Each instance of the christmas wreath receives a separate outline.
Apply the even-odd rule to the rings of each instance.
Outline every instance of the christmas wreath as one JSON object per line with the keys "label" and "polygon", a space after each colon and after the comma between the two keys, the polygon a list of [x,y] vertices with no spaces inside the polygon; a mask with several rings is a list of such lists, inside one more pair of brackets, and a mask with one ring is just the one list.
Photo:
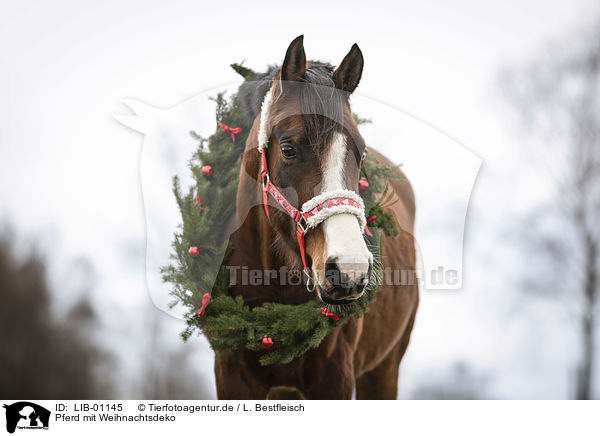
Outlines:
{"label": "christmas wreath", "polygon": [[[295,305],[269,303],[250,309],[239,296],[235,298],[230,295],[229,274],[226,269],[227,254],[233,250],[223,238],[226,223],[234,212],[241,157],[248,133],[237,127],[243,124],[238,93],[228,98],[222,93],[216,96],[216,132],[207,139],[191,132],[199,145],[190,162],[190,168],[195,182],[186,192],[182,191],[179,180],[175,176],[173,190],[181,214],[182,224],[175,234],[170,264],[162,268],[163,279],[172,285],[173,306],[180,304],[186,309],[187,328],[181,334],[185,341],[197,330],[205,335],[216,352],[224,350],[245,350],[262,351],[259,360],[262,365],[288,363],[308,350],[318,346],[331,329],[341,325],[353,316],[361,316],[367,311],[379,288],[377,284],[370,285],[360,299],[339,313],[331,313],[316,297],[303,304]],[[389,178],[394,176],[394,168],[380,165],[368,154],[363,162],[362,175],[359,185],[368,219],[366,234],[371,252],[378,250],[381,230],[388,236],[396,236],[398,229],[392,217],[384,212],[376,200],[376,194],[384,192]],[[355,117],[359,124],[369,121]],[[225,258],[220,266],[212,264]]]}

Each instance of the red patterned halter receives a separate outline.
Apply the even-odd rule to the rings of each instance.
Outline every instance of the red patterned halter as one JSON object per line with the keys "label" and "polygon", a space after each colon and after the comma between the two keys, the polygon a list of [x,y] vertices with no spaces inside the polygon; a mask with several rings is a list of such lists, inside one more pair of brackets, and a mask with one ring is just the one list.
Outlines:
{"label": "red patterned halter", "polygon": [[366,222],[364,214],[364,205],[361,198],[355,192],[347,190],[326,192],[307,201],[300,210],[293,206],[270,180],[265,149],[258,147],[261,163],[260,176],[262,180],[263,202],[265,213],[269,218],[268,203],[269,194],[283,210],[295,221],[297,226],[296,233],[305,274],[308,278],[307,289],[311,292],[310,281],[314,281],[310,270],[307,264],[304,238],[308,230],[316,227],[330,216],[338,214],[351,214],[356,216],[359,221],[360,227],[364,229]]}
{"label": "red patterned halter", "polygon": [[262,103],[258,133],[258,149],[261,161],[260,178],[262,180],[263,202],[266,214],[269,218],[268,205],[268,196],[272,196],[277,203],[295,222],[297,226],[296,233],[305,273],[308,279],[306,287],[311,292],[310,283],[315,281],[307,264],[304,238],[306,233],[309,229],[314,228],[331,216],[339,214],[351,214],[357,217],[361,229],[366,228],[366,220],[364,212],[364,204],[361,198],[356,192],[349,190],[329,191],[321,194],[304,203],[301,210],[293,206],[277,188],[271,183],[267,164],[266,151],[268,147],[267,121],[269,114],[272,95],[271,90],[268,90]]}

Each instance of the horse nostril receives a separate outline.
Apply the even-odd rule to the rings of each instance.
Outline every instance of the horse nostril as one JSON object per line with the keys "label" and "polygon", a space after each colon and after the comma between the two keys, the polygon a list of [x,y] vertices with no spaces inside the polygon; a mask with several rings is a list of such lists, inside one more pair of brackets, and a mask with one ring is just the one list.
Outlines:
{"label": "horse nostril", "polygon": [[360,276],[358,280],[356,282],[355,288],[355,292],[356,294],[360,294],[364,291],[368,284],[370,280],[370,271],[365,275]]}
{"label": "horse nostril", "polygon": [[325,273],[326,279],[333,287],[341,286],[341,272],[338,266],[337,261],[337,257],[330,257],[326,259],[325,268]]}
{"label": "horse nostril", "polygon": [[371,280],[373,268],[372,262],[369,262],[369,267],[366,274],[361,275],[354,283],[354,289],[353,289],[355,296],[363,293],[367,287]]}

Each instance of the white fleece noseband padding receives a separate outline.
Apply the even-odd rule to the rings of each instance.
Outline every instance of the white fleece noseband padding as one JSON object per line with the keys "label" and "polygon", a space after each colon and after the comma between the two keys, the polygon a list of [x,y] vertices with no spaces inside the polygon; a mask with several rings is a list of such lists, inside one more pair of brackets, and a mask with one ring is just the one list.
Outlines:
{"label": "white fleece noseband padding", "polygon": [[[343,214],[352,214],[359,220],[360,227],[363,231],[366,224],[366,220],[364,212],[364,203],[361,197],[353,191],[349,190],[336,190],[323,193],[305,202],[302,207],[302,212],[306,213],[330,200],[340,198],[340,204],[324,208],[314,214],[307,219],[308,228],[315,228],[326,219],[334,215]],[[361,207],[357,207],[344,199],[352,199]]]}

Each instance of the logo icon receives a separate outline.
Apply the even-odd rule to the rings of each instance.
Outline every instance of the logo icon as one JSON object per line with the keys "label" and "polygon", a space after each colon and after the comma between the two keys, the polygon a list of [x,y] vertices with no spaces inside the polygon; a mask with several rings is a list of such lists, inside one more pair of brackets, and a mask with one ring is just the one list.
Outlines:
{"label": "logo icon", "polygon": [[17,402],[11,405],[2,405],[6,410],[6,428],[9,433],[14,433],[17,428],[22,429],[48,429],[51,412],[45,408],[34,403],[22,401],[23,402]]}

